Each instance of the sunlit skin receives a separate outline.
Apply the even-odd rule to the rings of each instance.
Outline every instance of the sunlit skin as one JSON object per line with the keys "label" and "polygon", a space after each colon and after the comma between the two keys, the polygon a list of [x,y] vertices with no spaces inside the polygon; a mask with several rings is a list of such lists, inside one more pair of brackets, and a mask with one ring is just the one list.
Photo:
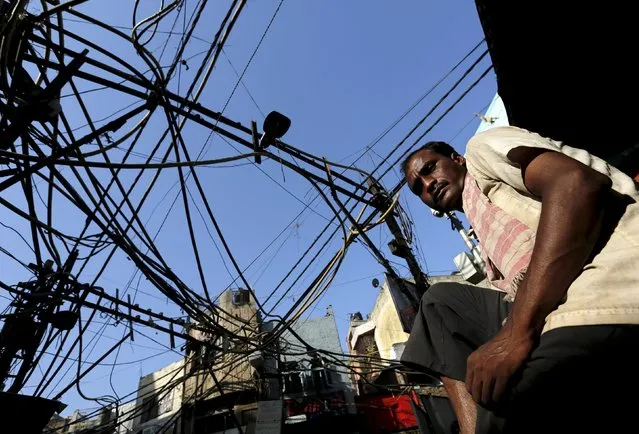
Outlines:
{"label": "sunlit skin", "polygon": [[462,212],[462,195],[466,173],[465,158],[456,153],[448,157],[427,149],[423,149],[412,156],[406,167],[406,180],[411,191],[421,199],[426,205],[438,211],[444,212],[457,210]]}

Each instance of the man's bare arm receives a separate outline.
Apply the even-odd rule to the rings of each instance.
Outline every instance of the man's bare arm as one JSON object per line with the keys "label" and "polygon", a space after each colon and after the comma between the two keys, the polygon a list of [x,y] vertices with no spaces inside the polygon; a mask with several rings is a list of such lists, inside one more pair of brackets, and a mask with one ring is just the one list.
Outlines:
{"label": "man's bare arm", "polygon": [[508,155],[509,159],[521,166],[525,186],[534,195],[541,199],[542,207],[535,243],[527,273],[520,286],[507,324],[493,339],[469,356],[466,385],[476,402],[486,404],[497,401],[506,387],[508,380],[525,361],[542,329],[547,315],[557,307],[592,252],[600,231],[605,201],[613,184],[609,178],[581,163],[560,153],[532,148],[520,147],[512,150]]}
{"label": "man's bare arm", "polygon": [[539,334],[543,327],[546,316],[555,309],[588,259],[598,238],[606,199],[612,186],[610,178],[571,158],[556,152],[542,152],[534,148],[516,148],[508,154],[510,160],[521,165],[525,185],[531,193],[541,198],[542,208],[533,251],[528,271],[516,298],[511,315],[514,331]]}

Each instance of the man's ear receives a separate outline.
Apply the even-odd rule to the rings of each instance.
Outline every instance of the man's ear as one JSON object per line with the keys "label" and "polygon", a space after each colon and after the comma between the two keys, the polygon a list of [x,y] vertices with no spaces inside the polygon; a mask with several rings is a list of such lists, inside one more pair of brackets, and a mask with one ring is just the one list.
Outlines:
{"label": "man's ear", "polygon": [[463,166],[465,166],[466,160],[465,162],[465,158],[461,155],[455,152],[451,155],[451,159],[457,163]]}

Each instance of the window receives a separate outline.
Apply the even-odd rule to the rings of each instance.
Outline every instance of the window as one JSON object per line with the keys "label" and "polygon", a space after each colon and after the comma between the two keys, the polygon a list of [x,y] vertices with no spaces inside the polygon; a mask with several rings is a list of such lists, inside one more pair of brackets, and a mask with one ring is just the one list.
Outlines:
{"label": "window", "polygon": [[163,392],[153,396],[143,398],[141,422],[142,423],[155,419],[163,414],[173,410],[173,396],[174,390],[170,390],[169,392]]}
{"label": "window", "polygon": [[215,350],[212,346],[208,345],[201,345],[194,347],[193,351],[191,369],[192,371],[209,367],[212,365],[215,355]]}
{"label": "window", "polygon": [[334,370],[335,368],[331,365],[325,369],[327,380],[327,381],[329,385],[339,383],[340,381],[339,374]]}
{"label": "window", "polygon": [[234,416],[228,411],[220,412],[212,414],[207,414],[206,416],[196,419],[194,432],[203,433],[212,433],[225,431],[236,427]]}
{"label": "window", "polygon": [[232,349],[231,347],[232,352],[236,353],[240,353],[247,352],[249,349],[248,343],[245,341],[239,341],[232,344]]}
{"label": "window", "polygon": [[143,399],[142,409],[141,424],[154,419],[158,417],[159,413],[159,409],[158,405],[157,396],[150,396],[152,397],[147,397]]}
{"label": "window", "polygon": [[326,389],[328,386],[325,369],[321,368],[315,368],[311,370],[313,382],[315,389],[319,390]]}
{"label": "window", "polygon": [[302,379],[300,373],[301,372],[288,372],[283,375],[284,379],[284,393],[299,393],[303,391]]}
{"label": "window", "polygon": [[171,390],[171,391],[163,395],[159,401],[158,406],[158,414],[161,415],[167,412],[170,412],[173,408],[173,390]]}

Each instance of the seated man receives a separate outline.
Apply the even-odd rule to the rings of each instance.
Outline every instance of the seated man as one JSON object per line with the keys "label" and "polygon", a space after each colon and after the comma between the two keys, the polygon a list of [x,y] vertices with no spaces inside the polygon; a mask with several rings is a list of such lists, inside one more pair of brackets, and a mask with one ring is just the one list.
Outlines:
{"label": "seated man", "polygon": [[492,289],[454,283],[436,283],[425,293],[402,359],[407,366],[440,375],[464,433],[485,432],[534,433],[637,432],[639,425],[633,413],[637,399],[639,358],[636,349],[639,341],[639,196],[633,179],[583,150],[569,147],[516,127],[499,127],[474,136],[468,144],[465,158],[444,142],[430,142],[408,156],[402,167],[409,189],[427,205],[439,211],[463,211],[477,234]]}

